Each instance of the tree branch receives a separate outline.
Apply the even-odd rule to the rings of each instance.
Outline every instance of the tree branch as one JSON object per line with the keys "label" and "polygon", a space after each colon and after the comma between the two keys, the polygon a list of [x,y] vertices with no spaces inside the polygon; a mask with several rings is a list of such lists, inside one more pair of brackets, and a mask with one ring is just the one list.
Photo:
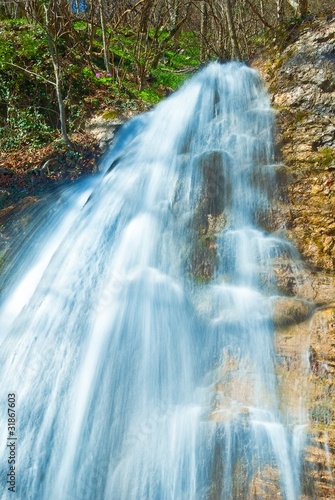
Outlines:
{"label": "tree branch", "polygon": [[4,63],[17,68],[27,73],[35,76],[54,86],[56,86],[56,83],[50,80],[39,74],[13,63],[4,61]]}
{"label": "tree branch", "polygon": [[250,0],[246,0],[248,4],[253,12],[261,21],[265,26],[269,28],[273,28],[273,26],[268,23],[264,18],[258,11],[255,7]]}

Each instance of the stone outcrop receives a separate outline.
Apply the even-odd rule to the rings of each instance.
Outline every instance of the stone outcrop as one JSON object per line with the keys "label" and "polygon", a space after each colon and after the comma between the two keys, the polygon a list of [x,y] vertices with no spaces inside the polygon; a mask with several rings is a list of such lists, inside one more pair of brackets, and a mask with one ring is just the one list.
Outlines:
{"label": "stone outcrop", "polygon": [[307,262],[316,267],[330,271],[335,270],[335,42],[335,16],[330,19],[309,21],[302,25],[296,41],[288,45],[284,51],[271,56],[262,56],[253,63],[259,68],[269,87],[274,107],[277,111],[278,143],[285,165],[279,173],[279,178],[287,190],[285,194],[289,205],[289,212],[285,214],[287,235],[292,240]]}
{"label": "stone outcrop", "polygon": [[263,52],[253,63],[261,72],[268,86],[277,115],[278,132],[277,140],[283,164],[278,171],[280,186],[280,195],[271,217],[272,229],[278,230],[294,243],[305,263],[300,267],[294,269],[290,262],[279,261],[274,265],[277,283],[283,297],[274,302],[274,316],[277,329],[277,371],[283,411],[288,424],[296,425],[305,421],[308,429],[303,468],[303,499],[334,499],[335,483],[335,15],[327,18],[308,20],[287,35],[291,40],[283,51],[278,46],[275,52]]}
{"label": "stone outcrop", "polygon": [[104,113],[104,114],[95,116],[86,124],[86,128],[87,132],[94,136],[103,152],[105,150],[106,150],[113,142],[116,131],[125,123],[126,119],[121,117],[117,115],[115,116],[111,113]]}

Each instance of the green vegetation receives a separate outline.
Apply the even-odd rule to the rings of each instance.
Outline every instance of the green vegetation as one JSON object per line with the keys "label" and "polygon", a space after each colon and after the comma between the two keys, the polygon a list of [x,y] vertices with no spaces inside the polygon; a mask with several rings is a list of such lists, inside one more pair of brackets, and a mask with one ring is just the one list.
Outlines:
{"label": "green vegetation", "polygon": [[[176,47],[176,41],[170,40],[163,51],[155,68],[149,68],[140,88],[135,75],[136,71],[135,48],[137,35],[129,30],[125,30],[111,39],[111,57],[114,67],[113,75],[105,72],[104,61],[100,54],[102,50],[101,30],[97,30],[94,38],[92,60],[89,68],[86,59],[81,57],[79,51],[68,51],[64,39],[58,39],[58,49],[62,56],[62,90],[70,132],[83,129],[86,118],[99,110],[102,100],[109,106],[118,103],[120,109],[130,107],[141,110],[143,106],[157,103],[167,93],[180,85],[187,74],[182,68],[191,69],[199,64],[199,49],[197,39],[190,33],[183,33]],[[59,120],[52,65],[48,51],[48,44],[46,32],[40,25],[31,23],[24,19],[1,21],[0,26],[1,35],[0,42],[0,149],[10,151],[22,147],[39,147],[50,142],[58,136]],[[75,22],[74,27],[77,36],[84,44],[87,31],[87,22]],[[163,40],[167,33],[159,33]]]}
{"label": "green vegetation", "polygon": [[329,167],[334,163],[335,166],[335,151],[332,147],[325,146],[320,148],[319,149],[317,153],[317,161],[318,165],[322,167],[327,169]]}

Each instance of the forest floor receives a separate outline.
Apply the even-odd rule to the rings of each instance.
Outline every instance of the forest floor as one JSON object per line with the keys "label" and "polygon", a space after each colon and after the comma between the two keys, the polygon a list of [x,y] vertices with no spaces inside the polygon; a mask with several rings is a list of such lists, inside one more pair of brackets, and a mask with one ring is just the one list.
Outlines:
{"label": "forest floor", "polygon": [[86,133],[78,133],[71,136],[79,151],[68,151],[58,140],[48,145],[33,150],[24,148],[13,152],[0,152],[0,227],[16,212],[20,211],[20,207],[24,208],[28,202],[22,203],[27,197],[31,202],[35,198],[48,193],[62,182],[70,182],[85,174],[90,174],[97,170],[97,161],[102,152],[97,140],[94,136]]}
{"label": "forest floor", "polygon": [[107,143],[108,133],[112,138],[115,127],[123,123],[136,114],[148,110],[148,104],[139,100],[132,103],[134,110],[126,113],[122,110],[105,108],[103,97],[100,96],[101,102],[101,111],[96,115],[91,116],[84,131],[71,134],[70,139],[75,145],[76,151],[68,149],[60,138],[46,145],[36,148],[30,148],[25,146],[14,151],[0,151],[0,225],[4,216],[9,213],[15,204],[26,196],[38,196],[49,191],[62,182],[71,182],[81,176],[93,173],[98,170],[98,162]]}

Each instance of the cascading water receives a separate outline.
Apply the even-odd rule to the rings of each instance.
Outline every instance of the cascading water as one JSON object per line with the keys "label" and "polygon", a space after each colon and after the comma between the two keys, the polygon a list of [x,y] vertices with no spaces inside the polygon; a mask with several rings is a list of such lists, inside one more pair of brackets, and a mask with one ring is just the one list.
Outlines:
{"label": "cascading water", "polygon": [[[151,500],[279,498],[291,500],[300,498],[300,463],[303,441],[281,416],[276,391],[271,298],[278,293],[272,262],[284,254],[296,258],[290,244],[257,228],[257,221],[269,208],[274,181],[273,114],[257,73],[241,63],[222,64],[210,64],[177,92],[148,113],[126,124],[113,150],[105,155],[102,174],[65,191],[61,202],[52,207],[43,226],[16,256],[1,306],[1,393],[17,393],[17,494],[20,499],[84,500],[88,499]],[[4,449],[7,442],[7,411],[2,398],[0,441]],[[6,457],[2,462],[1,475],[5,478],[9,468]],[[6,486],[1,498],[12,498]],[[305,422],[296,420],[296,427]]]}

